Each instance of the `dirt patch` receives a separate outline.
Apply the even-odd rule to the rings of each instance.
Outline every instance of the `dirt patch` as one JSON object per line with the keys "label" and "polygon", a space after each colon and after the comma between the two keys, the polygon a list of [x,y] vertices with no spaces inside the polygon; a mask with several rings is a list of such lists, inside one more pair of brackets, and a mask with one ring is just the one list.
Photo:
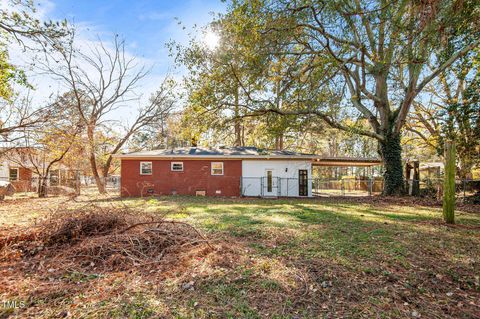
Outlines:
{"label": "dirt patch", "polygon": [[[415,206],[424,207],[435,207],[442,208],[442,203],[433,198],[416,197],[408,196],[371,196],[369,197],[330,197],[318,198],[315,200],[328,203],[332,202],[334,203],[338,202],[347,203],[358,203],[371,205],[375,207],[384,207],[393,205],[415,207]],[[456,209],[463,212],[480,214],[480,204],[477,204],[466,202],[457,201],[456,205]]]}
{"label": "dirt patch", "polygon": [[480,231],[480,226],[476,226],[457,224],[448,224],[442,221],[434,221],[431,220],[427,221],[420,221],[416,223],[423,224],[437,226],[442,226],[451,228],[456,229],[472,230],[476,230]]}

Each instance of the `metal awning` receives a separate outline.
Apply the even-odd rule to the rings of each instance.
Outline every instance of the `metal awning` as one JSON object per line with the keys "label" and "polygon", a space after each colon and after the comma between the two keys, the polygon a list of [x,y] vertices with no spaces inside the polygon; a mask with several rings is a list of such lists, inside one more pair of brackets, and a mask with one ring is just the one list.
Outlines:
{"label": "metal awning", "polygon": [[326,166],[349,167],[353,166],[358,167],[368,167],[382,165],[383,161],[377,158],[371,158],[349,157],[317,157],[312,160],[312,166]]}

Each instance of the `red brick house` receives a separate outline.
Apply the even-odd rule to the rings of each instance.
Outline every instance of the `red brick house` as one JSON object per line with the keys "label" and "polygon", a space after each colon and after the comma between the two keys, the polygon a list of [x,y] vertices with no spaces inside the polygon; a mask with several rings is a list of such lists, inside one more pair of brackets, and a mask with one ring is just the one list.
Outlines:
{"label": "red brick house", "polygon": [[11,157],[12,156],[8,157],[3,154],[4,156],[0,157],[0,181],[9,181],[15,188],[17,192],[27,192],[32,190],[32,170],[23,163],[19,156],[15,156],[17,160],[12,160]]}
{"label": "red brick house", "polygon": [[[15,147],[17,148],[0,149],[0,181],[9,181],[15,188],[16,192],[28,192],[37,191],[38,187],[39,177],[36,171],[43,168],[47,165],[42,162],[42,157],[35,155],[35,151],[33,148],[23,147]],[[61,185],[68,186],[68,182],[72,180],[68,178],[70,170],[62,165],[61,163],[57,163],[49,172],[48,181],[48,186],[57,186]]]}
{"label": "red brick house", "polygon": [[240,182],[242,167],[241,160],[221,160],[223,161],[202,159],[194,160],[182,158],[173,160],[161,159],[140,159],[131,158],[127,159],[122,159],[121,170],[121,196],[142,196],[150,194],[162,195],[171,194],[193,195],[202,194],[209,196],[240,196]]}
{"label": "red brick house", "polygon": [[[32,170],[28,168],[20,167],[16,167],[18,168],[10,168],[10,180],[17,192],[28,192],[32,191]],[[17,176],[16,180],[12,174],[15,169],[17,171],[16,178]]]}
{"label": "red brick house", "polygon": [[[158,150],[116,155],[121,161],[121,196],[170,195],[174,194],[237,197],[243,195],[242,188],[242,182],[245,176],[251,177],[256,174],[265,174],[263,166],[268,167],[265,178],[265,192],[271,191],[271,196],[278,196],[274,193],[275,185],[275,178],[274,169],[281,163],[288,165],[293,162],[300,166],[306,179],[310,172],[312,155],[301,154],[285,151],[264,151],[251,147],[245,147],[210,149],[193,147],[167,150]],[[308,186],[305,179],[306,190],[300,196],[309,196]],[[260,196],[260,188],[250,196]],[[261,168],[259,173],[251,167]],[[285,172],[283,167],[276,172]],[[258,181],[263,177],[259,176]]]}
{"label": "red brick house", "polygon": [[228,157],[222,152],[197,148],[182,148],[173,150],[162,150],[130,153],[117,156],[121,159],[121,196],[170,195],[174,194],[189,195],[222,196],[240,196],[240,182],[242,174],[242,159]]}
{"label": "red brick house", "polygon": [[365,160],[343,158],[335,159],[324,158],[313,154],[305,154],[288,151],[263,150],[252,147],[241,147],[210,149],[196,147],[165,150],[145,151],[116,155],[121,161],[121,196],[174,195],[197,195],[235,197],[243,196],[258,197],[313,197],[313,191],[312,166],[350,165],[365,166],[378,165],[379,160],[363,159]]}

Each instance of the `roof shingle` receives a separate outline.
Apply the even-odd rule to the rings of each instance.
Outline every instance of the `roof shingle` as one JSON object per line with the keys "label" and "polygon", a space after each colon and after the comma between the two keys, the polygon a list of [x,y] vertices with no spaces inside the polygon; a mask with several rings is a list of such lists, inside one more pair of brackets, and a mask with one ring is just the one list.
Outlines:
{"label": "roof shingle", "polygon": [[225,147],[213,148],[191,147],[186,148],[160,149],[157,150],[143,151],[122,154],[125,156],[142,156],[140,157],[149,156],[157,156],[161,157],[176,156],[242,156],[250,157],[261,156],[279,156],[277,157],[286,156],[297,156],[301,157],[308,156],[316,156],[313,154],[307,154],[284,150],[271,150],[261,149],[254,147]]}

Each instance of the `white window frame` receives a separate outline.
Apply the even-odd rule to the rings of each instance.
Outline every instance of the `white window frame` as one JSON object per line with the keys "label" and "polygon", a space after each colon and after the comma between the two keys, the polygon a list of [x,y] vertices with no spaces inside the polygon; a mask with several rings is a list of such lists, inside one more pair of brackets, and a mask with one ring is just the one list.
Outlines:
{"label": "white window frame", "polygon": [[[16,167],[12,168],[9,168],[9,181],[19,181],[20,176],[19,175],[19,168],[15,168]],[[15,170],[17,171],[16,178],[15,180],[11,179],[10,169],[11,170]]]}
{"label": "white window frame", "polygon": [[[183,172],[184,170],[184,166],[183,162],[171,162],[171,171],[174,172]],[[181,165],[181,169],[174,169],[174,165]]]}
{"label": "white window frame", "polygon": [[[216,176],[220,176],[224,175],[224,162],[211,162],[211,175]],[[221,164],[221,168],[222,172],[221,174],[215,174],[214,171],[214,164]]]}
{"label": "white window frame", "polygon": [[[140,171],[140,175],[152,175],[153,173],[153,163],[150,161],[141,161],[140,164],[140,168],[139,166]],[[149,173],[144,173],[142,170],[142,164],[148,164],[148,162],[151,166],[151,172]]]}

